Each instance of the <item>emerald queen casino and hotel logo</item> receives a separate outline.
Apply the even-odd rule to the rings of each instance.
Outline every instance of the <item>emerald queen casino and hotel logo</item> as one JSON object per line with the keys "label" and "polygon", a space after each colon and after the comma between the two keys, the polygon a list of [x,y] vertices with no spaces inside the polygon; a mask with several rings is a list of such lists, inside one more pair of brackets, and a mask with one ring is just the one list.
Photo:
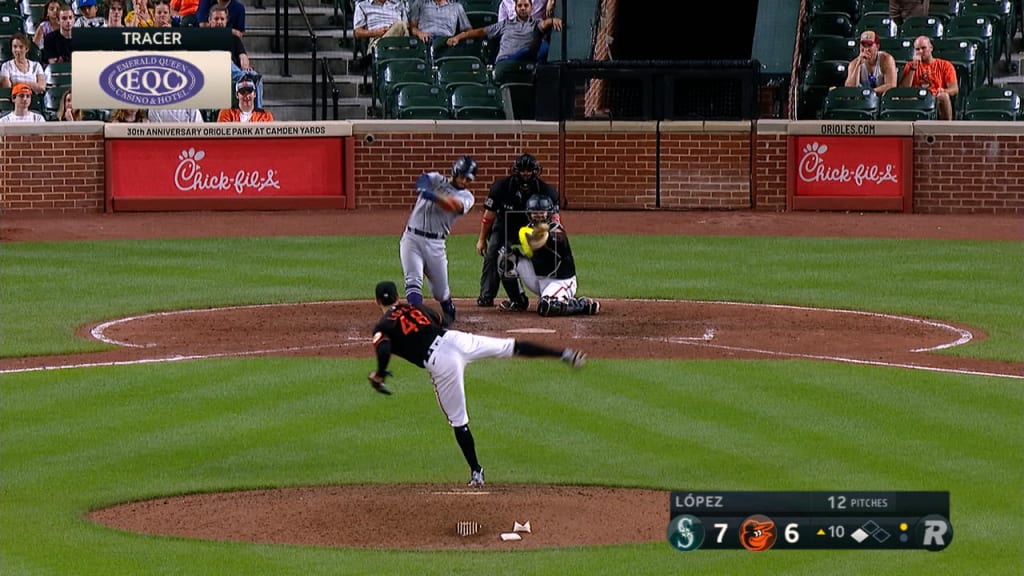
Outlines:
{"label": "emerald queen casino and hotel logo", "polygon": [[112,98],[131,106],[150,107],[171,105],[189,99],[201,91],[205,83],[203,71],[184,60],[166,55],[154,54],[133,56],[111,63],[100,72],[99,83],[102,90]]}

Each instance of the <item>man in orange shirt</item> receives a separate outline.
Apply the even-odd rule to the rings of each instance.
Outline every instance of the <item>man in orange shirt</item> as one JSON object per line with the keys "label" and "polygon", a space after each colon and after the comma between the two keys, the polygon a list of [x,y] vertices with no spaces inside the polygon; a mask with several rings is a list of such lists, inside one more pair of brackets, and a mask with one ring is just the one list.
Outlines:
{"label": "man in orange shirt", "polygon": [[947,60],[933,57],[933,46],[930,38],[926,36],[918,36],[914,42],[915,56],[905,65],[899,87],[918,87],[928,89],[935,97],[938,110],[938,118],[944,120],[953,120],[952,97],[958,94],[958,85],[955,67]]}
{"label": "man in orange shirt", "polygon": [[217,122],[270,122],[274,120],[272,113],[263,109],[255,108],[255,83],[248,77],[243,77],[236,85],[236,93],[238,101],[238,106],[234,108],[221,110],[218,116]]}

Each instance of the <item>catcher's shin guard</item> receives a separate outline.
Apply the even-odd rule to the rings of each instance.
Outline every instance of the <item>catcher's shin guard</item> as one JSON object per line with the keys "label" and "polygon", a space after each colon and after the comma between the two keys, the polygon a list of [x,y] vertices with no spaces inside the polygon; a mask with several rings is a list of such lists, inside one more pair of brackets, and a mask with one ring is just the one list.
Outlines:
{"label": "catcher's shin guard", "polygon": [[528,309],[529,300],[527,296],[520,285],[518,278],[512,278],[502,277],[502,284],[510,299],[502,303],[501,307],[506,310],[515,311],[524,311]]}

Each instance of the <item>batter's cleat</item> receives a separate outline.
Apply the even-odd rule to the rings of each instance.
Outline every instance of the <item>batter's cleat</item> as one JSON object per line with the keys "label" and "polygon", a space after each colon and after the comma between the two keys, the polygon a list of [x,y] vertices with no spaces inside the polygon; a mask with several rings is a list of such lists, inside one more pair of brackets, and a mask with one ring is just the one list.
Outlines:
{"label": "batter's cleat", "polygon": [[582,368],[586,362],[586,354],[581,351],[570,348],[565,348],[560,359],[575,368]]}
{"label": "batter's cleat", "polygon": [[489,298],[479,297],[476,303],[478,307],[484,307],[489,308],[494,307],[494,298]]}
{"label": "batter's cleat", "polygon": [[520,312],[528,310],[529,303],[527,298],[520,301],[504,300],[499,306],[500,310],[512,312]]}
{"label": "batter's cleat", "polygon": [[471,472],[471,476],[469,481],[468,486],[472,488],[477,488],[485,486],[484,472],[482,468],[480,470]]}

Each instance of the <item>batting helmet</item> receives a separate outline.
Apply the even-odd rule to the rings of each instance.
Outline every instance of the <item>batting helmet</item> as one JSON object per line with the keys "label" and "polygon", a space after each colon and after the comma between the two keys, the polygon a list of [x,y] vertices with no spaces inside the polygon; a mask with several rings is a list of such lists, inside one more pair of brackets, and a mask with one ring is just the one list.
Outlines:
{"label": "batting helmet", "polygon": [[452,172],[452,177],[463,176],[470,180],[474,180],[477,172],[477,163],[469,156],[464,156],[457,158],[453,165]]}

